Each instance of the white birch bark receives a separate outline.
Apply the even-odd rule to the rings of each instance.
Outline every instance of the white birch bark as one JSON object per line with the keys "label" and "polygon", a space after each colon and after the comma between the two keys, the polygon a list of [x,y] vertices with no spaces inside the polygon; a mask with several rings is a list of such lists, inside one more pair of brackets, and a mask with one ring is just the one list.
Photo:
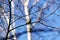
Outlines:
{"label": "white birch bark", "polygon": [[[4,23],[6,20],[4,18],[3,11],[3,7],[1,7],[0,10],[0,16],[1,20],[0,29],[1,35],[0,36],[5,37],[6,35],[6,27],[3,26],[5,26]],[[3,20],[4,20],[4,21],[3,22]],[[6,23],[5,22],[5,24],[6,24]],[[1,24],[2,24],[2,25],[1,26]]]}
{"label": "white birch bark", "polygon": [[[24,3],[24,9],[26,17],[26,21],[27,23],[30,22],[30,18],[28,10],[28,6],[29,0],[24,0],[23,5]],[[30,30],[31,25],[29,24],[27,24],[27,36],[28,40],[31,40],[31,34],[30,32],[31,28]]]}
{"label": "white birch bark", "polygon": [[[7,21],[8,26],[9,24],[9,11],[8,13],[8,17],[6,13],[4,13],[4,15]],[[14,13],[14,2],[12,0],[11,5],[11,9],[13,10],[11,10],[13,15]],[[15,33],[15,30],[13,30],[12,29],[11,34],[14,35],[13,39],[16,40],[17,40]],[[15,28],[15,23],[12,24],[14,25],[10,25],[10,29],[8,30],[11,30],[14,26]],[[9,38],[10,34],[10,32],[8,36]],[[11,20],[14,21],[14,18]],[[5,9],[5,5],[4,3],[4,7]],[[10,1],[11,1],[11,0],[10,0]]]}
{"label": "white birch bark", "polygon": [[[7,25],[9,25],[9,17],[8,16],[9,15],[9,12],[8,13],[4,13],[4,16],[5,16],[7,23]],[[4,9],[6,5],[4,4]],[[5,10],[3,10],[3,13]],[[8,35],[8,37],[11,35]],[[6,30],[6,31],[8,31]],[[7,27],[8,28],[8,27]],[[6,32],[7,33],[7,32]]]}
{"label": "white birch bark", "polygon": [[[12,1],[11,3],[11,7],[12,11],[11,9],[12,13],[13,14],[14,14],[14,1]],[[14,35],[13,39],[16,40],[17,40],[15,32],[15,30],[10,31],[12,32],[12,35]],[[13,29],[15,26],[15,21],[13,24],[13,25],[10,26],[10,29]],[[12,21],[14,21],[14,16],[14,15],[11,16],[13,16]]]}
{"label": "white birch bark", "polygon": [[34,5],[38,2],[40,1],[38,0],[34,0],[34,1],[32,5]]}

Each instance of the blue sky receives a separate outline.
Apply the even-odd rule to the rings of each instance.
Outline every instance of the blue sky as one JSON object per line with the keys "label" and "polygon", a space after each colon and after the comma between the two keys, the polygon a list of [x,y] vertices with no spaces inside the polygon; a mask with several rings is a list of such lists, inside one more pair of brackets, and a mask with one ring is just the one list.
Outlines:
{"label": "blue sky", "polygon": [[[52,4],[52,0],[39,0],[39,2],[35,5],[40,7],[40,10],[42,8],[45,2],[50,1],[50,2],[48,2],[48,4],[47,5],[50,7],[43,10],[43,12],[42,12],[42,17],[41,18],[42,19],[41,22],[43,22],[44,24],[46,24],[46,25],[50,25],[50,26],[57,27],[57,28],[60,28],[60,8],[59,9],[57,9],[60,6],[59,4],[60,4],[60,1],[59,0],[55,0],[53,1],[54,3]],[[36,23],[36,25],[34,26],[33,30],[36,30],[36,29],[42,29],[46,31],[40,31],[40,32],[32,32],[31,34],[32,34],[32,40],[60,40],[60,33],[59,32],[56,32],[55,31],[53,32],[53,31],[47,31],[53,29],[51,27],[50,28],[48,28],[40,23]],[[25,15],[23,6],[20,1],[17,0],[14,0],[15,8],[14,8],[14,12],[17,15],[21,17],[21,16],[24,16]],[[27,40],[27,33],[23,33],[24,32],[26,31],[26,25],[22,26],[16,29],[16,34],[18,34],[18,33],[23,33],[22,35],[20,35],[20,36],[18,35],[19,37],[18,37],[18,40]],[[32,22],[35,22],[38,16],[38,12],[34,13],[33,12],[37,11],[39,8],[36,7],[35,6],[32,9],[30,13],[30,18],[32,18],[31,20]],[[24,17],[18,20],[15,22],[16,23],[16,26],[22,25],[26,23],[26,20],[25,17]],[[30,10],[30,6],[31,7],[33,2],[34,2],[34,0],[30,0],[28,8]],[[8,9],[10,8],[6,5],[6,9],[5,9],[6,12],[10,11]],[[46,16],[52,13],[54,10],[56,10],[53,14],[47,17]],[[15,16],[15,19],[17,19],[19,17]],[[43,18],[45,18],[44,20]],[[23,11],[21,12],[21,11]],[[34,14],[36,14],[34,15]],[[54,2],[55,1],[55,2]],[[7,3],[7,2],[6,2]],[[18,3],[19,2],[19,3]],[[56,9],[57,9],[57,10]],[[23,14],[22,13],[23,13]],[[57,15],[56,15],[57,14]],[[36,16],[35,16],[36,15]],[[33,18],[32,18],[33,17]],[[46,17],[46,18],[45,18]]]}
{"label": "blue sky", "polygon": [[[42,11],[44,12],[44,15],[42,17],[45,17],[54,11],[55,9],[56,11],[54,12],[55,13],[42,20],[45,20],[45,21],[41,21],[44,22],[45,24],[50,25],[59,28],[60,27],[60,16],[58,16],[54,14],[58,14],[59,15],[60,13],[59,11],[60,11],[60,9],[57,9],[57,7],[60,6],[58,4],[53,4],[48,2],[48,5],[51,6],[48,8]],[[36,33],[34,32],[32,33],[32,40],[53,40],[53,38],[54,38],[54,40],[59,40],[60,38],[59,38],[60,36],[57,36],[59,33],[58,32],[36,32]],[[33,28],[33,31],[34,29],[45,29],[45,30],[48,30],[52,28],[48,28],[45,26],[39,23],[36,23],[35,27]],[[16,26],[26,23],[26,20],[23,19],[20,19],[20,20],[16,21]],[[17,33],[21,32],[20,33],[26,31],[26,26],[23,26],[17,29]],[[19,37],[18,40],[27,40],[27,33],[24,34]],[[42,7],[44,3],[47,2],[48,0],[40,0],[38,5],[38,3],[36,5]],[[20,10],[15,8],[16,11],[15,11],[16,15],[23,16],[22,13],[20,12]],[[36,20],[37,16],[34,16],[32,13],[30,16],[33,17],[32,22],[34,22]],[[34,12],[34,11],[39,10],[36,7],[31,10],[31,13]],[[28,7],[31,7],[32,3],[34,2],[32,0],[30,0],[30,2]],[[18,4],[19,5],[18,3],[17,0],[15,1],[16,4],[15,5]],[[23,6],[21,8],[22,11],[25,12],[23,11]],[[35,15],[38,15],[38,12],[37,13],[35,13]],[[56,3],[58,3],[57,1],[59,0],[55,0],[56,1]],[[55,39],[54,37],[56,37]],[[20,4],[21,5],[21,4]],[[57,10],[56,9],[57,9]],[[35,17],[35,18],[34,18]],[[57,37],[56,36],[57,36]]]}

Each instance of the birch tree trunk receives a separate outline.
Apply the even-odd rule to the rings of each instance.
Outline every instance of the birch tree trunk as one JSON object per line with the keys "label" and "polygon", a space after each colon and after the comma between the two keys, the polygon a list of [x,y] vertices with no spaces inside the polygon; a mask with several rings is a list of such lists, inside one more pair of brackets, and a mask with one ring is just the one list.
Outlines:
{"label": "birch tree trunk", "polygon": [[[12,21],[13,23],[14,19],[15,19],[13,13],[14,15],[14,0],[12,0],[11,3],[11,7],[12,11],[11,9],[12,13],[12,18],[13,16]],[[12,32],[12,35],[14,35],[14,38],[12,39],[17,40],[15,32],[15,30],[10,31]],[[13,25],[11,25],[10,29],[13,29],[15,27],[15,23],[14,21]]]}
{"label": "birch tree trunk", "polygon": [[31,19],[30,18],[28,10],[28,6],[29,0],[24,0],[23,5],[24,3],[24,9],[26,17],[27,27],[27,36],[28,40],[31,40],[31,32],[30,34],[31,27],[30,23],[29,23]]}
{"label": "birch tree trunk", "polygon": [[[14,14],[14,1],[12,1],[10,0],[11,4],[11,8],[12,10],[11,9],[12,14]],[[10,15],[9,14],[9,11],[8,14],[6,13],[4,13],[5,18],[6,18],[8,26],[9,24],[9,18],[7,17],[10,17],[5,15]],[[15,33],[15,30],[13,30],[12,29],[11,34],[14,35],[13,39],[16,40],[17,40]],[[15,28],[15,23],[12,24],[14,25],[10,25],[10,29],[8,30],[11,30],[14,26]],[[10,33],[9,32],[8,37],[10,37]],[[14,18],[12,18],[12,21],[14,21]],[[4,3],[4,7],[5,9],[5,5]],[[4,10],[2,11],[4,12]],[[15,16],[13,16],[13,17],[14,17]]]}

